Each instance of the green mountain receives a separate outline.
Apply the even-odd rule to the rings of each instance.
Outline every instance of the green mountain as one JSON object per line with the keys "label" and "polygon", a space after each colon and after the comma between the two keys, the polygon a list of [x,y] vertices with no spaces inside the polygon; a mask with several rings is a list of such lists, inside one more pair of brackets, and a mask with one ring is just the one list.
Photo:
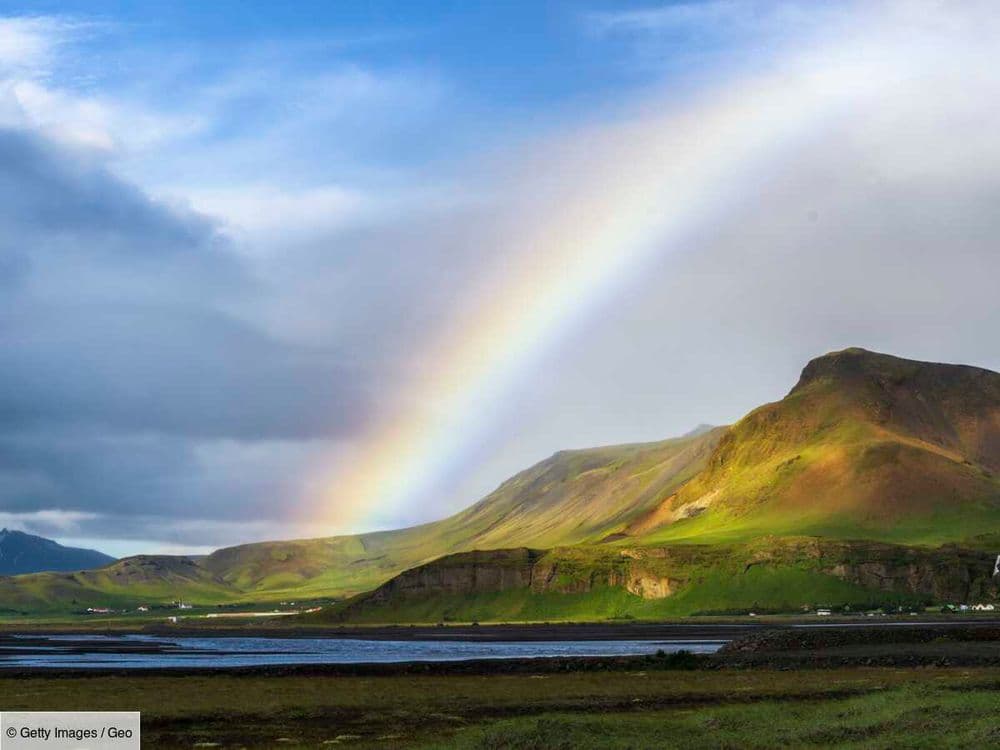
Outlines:
{"label": "green mountain", "polygon": [[854,348],[812,360],[785,399],[756,409],[726,431],[699,472],[598,546],[589,541],[572,548],[491,553],[487,558],[455,554],[409,571],[321,618],[371,621],[636,616],[667,616],[709,611],[787,609],[807,605],[960,601],[998,597],[993,571],[1000,531],[1000,374],[978,368],[911,361]]}
{"label": "green mountain", "polygon": [[725,428],[701,428],[686,436],[665,441],[559,452],[504,482],[495,491],[471,507],[447,519],[406,529],[321,539],[258,543],[220,549],[206,558],[201,565],[227,583],[258,596],[289,595],[341,595],[369,590],[405,569],[453,552],[524,545],[546,547],[599,541],[620,531],[655,508],[661,498],[673,492],[702,469]]}
{"label": "green mountain", "polygon": [[763,534],[800,535],[883,540],[909,544],[991,543],[990,535],[1000,531],[1000,374],[979,368],[912,361],[850,348],[815,359],[806,366],[797,384],[783,400],[758,408],[736,423],[718,444],[705,469],[676,492],[666,496],[653,511],[629,526],[628,533],[647,542],[710,542],[747,540]]}
{"label": "green mountain", "polygon": [[141,555],[122,559],[104,567],[91,570],[63,573],[46,572],[0,578],[0,612],[25,613],[79,611],[89,607],[132,608],[145,604],[179,601],[194,601],[205,604],[230,601],[239,597],[241,593],[218,579],[192,559],[178,556]]}
{"label": "green mountain", "polygon": [[330,538],[255,543],[220,549],[196,562],[186,557],[146,556],[124,559],[105,568],[64,575],[42,574],[0,578],[0,611],[75,610],[88,607],[117,607],[183,599],[203,604],[256,600],[341,596],[370,590],[404,570],[452,552],[527,544],[542,546],[596,542],[620,530],[655,507],[659,500],[701,470],[725,428],[700,428],[689,436],[657,442],[560,452],[508,480],[479,503],[447,519],[406,529]]}

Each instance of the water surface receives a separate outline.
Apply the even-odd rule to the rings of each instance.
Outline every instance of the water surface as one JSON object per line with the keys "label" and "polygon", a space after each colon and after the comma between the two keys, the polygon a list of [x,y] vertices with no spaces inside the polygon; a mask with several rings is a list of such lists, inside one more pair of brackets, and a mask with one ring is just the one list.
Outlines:
{"label": "water surface", "polygon": [[548,657],[614,656],[652,654],[660,650],[668,653],[684,650],[699,653],[710,653],[719,649],[726,640],[583,640],[500,642],[395,640],[370,640],[346,638],[180,637],[141,635],[23,635],[7,638],[0,646],[0,667],[67,668],[199,668],[280,665],[345,664],[457,661],[479,659],[514,659]]}

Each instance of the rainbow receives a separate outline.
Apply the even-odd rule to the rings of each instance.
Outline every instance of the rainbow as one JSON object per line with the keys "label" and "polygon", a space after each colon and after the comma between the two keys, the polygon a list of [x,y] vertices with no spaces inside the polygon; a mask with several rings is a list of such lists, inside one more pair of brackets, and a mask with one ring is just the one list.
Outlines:
{"label": "rainbow", "polygon": [[376,517],[388,517],[422,497],[460,456],[467,441],[480,431],[533,361],[578,320],[582,313],[607,298],[660,254],[682,250],[696,233],[754,191],[776,162],[823,133],[823,123],[873,101],[908,72],[885,64],[887,52],[872,39],[802,56],[790,65],[722,89],[677,112],[643,114],[624,124],[585,133],[570,150],[580,159],[571,164],[539,164],[539,169],[567,175],[548,211],[500,249],[506,261],[503,273],[477,292],[478,303],[468,305],[460,323],[425,346],[425,363],[432,363],[419,392],[399,412],[388,414],[363,437],[359,454],[330,480],[324,525],[341,532],[362,529]]}

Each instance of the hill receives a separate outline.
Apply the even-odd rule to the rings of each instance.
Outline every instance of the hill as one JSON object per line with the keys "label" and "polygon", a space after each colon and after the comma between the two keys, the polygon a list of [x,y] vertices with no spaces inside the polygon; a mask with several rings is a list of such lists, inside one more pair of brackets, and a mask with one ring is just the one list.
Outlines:
{"label": "hill", "polygon": [[95,550],[63,546],[52,540],[18,531],[4,528],[0,532],[0,575],[13,575],[45,571],[68,571],[99,567],[113,562],[114,558]]}
{"label": "hill", "polygon": [[917,362],[855,348],[816,358],[805,367],[797,384],[783,400],[758,408],[736,423],[719,442],[703,471],[627,528],[630,536],[646,543],[739,541],[767,534],[873,539],[912,544],[962,543],[992,546],[1000,525],[1000,374],[968,366]]}
{"label": "hill", "polygon": [[701,469],[725,428],[701,428],[688,436],[663,441],[560,452],[509,479],[479,503],[447,519],[406,529],[328,538],[254,543],[221,549],[195,562],[187,557],[145,556],[124,559],[107,567],[66,575],[42,574],[0,578],[0,610],[19,611],[74,610],[89,607],[120,607],[182,599],[202,604],[246,600],[339,596],[368,591],[408,568],[456,551],[500,547],[523,543],[544,546],[600,540],[650,510],[665,493],[672,491]]}
{"label": "hill", "polygon": [[64,573],[47,572],[0,578],[0,611],[23,613],[79,611],[91,607],[130,607],[157,602],[193,601],[204,604],[230,601],[240,597],[240,592],[215,577],[208,571],[189,558],[176,556],[141,555],[120,560],[98,569]]}
{"label": "hill", "polygon": [[469,508],[443,520],[406,529],[330,538],[249,544],[218,550],[201,562],[205,568],[229,584],[255,594],[278,595],[284,593],[324,595],[355,593],[373,588],[403,570],[452,552],[526,545],[544,547],[601,541],[650,511],[664,495],[670,494],[702,469],[725,428],[700,428],[687,436],[656,442],[562,451],[505,481],[493,492]]}
{"label": "hill", "polygon": [[795,537],[763,537],[746,543],[660,547],[579,547],[538,550],[524,548],[456,553],[404,572],[373,591],[354,598],[340,606],[311,616],[313,621],[386,623],[401,622],[627,619],[797,610],[802,607],[849,606],[853,608],[913,606],[937,602],[972,602],[996,599],[999,585],[992,575],[993,554],[954,547],[918,548],[874,542],[854,542]]}
{"label": "hill", "polygon": [[719,438],[702,470],[596,546],[592,539],[572,548],[499,551],[450,556],[406,572],[325,617],[375,621],[455,619],[552,619],[563,617],[666,616],[725,610],[795,609],[801,606],[875,603],[996,599],[998,590],[992,574],[1000,533],[1000,374],[979,368],[912,361],[855,348],[811,360],[786,398],[752,411]]}

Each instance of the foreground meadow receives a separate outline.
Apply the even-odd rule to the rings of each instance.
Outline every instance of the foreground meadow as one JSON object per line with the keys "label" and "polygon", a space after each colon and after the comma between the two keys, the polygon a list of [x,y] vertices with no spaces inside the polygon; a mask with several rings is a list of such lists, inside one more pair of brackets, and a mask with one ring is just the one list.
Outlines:
{"label": "foreground meadow", "polygon": [[214,675],[0,676],[0,706],[8,710],[141,710],[144,746],[158,748],[239,747],[466,748],[770,748],[777,747],[868,748],[1000,746],[1000,668],[950,668],[909,669],[859,668],[796,671],[651,669],[524,674],[353,676],[313,675]]}

